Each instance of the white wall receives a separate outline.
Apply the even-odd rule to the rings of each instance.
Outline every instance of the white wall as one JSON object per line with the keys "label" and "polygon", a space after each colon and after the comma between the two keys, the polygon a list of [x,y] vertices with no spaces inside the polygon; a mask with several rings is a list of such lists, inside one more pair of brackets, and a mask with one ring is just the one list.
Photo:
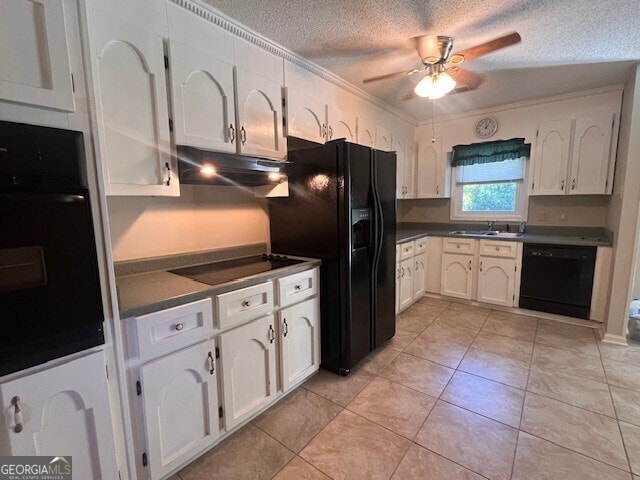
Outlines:
{"label": "white wall", "polygon": [[219,248],[258,242],[269,243],[269,224],[267,200],[253,197],[252,191],[236,187],[181,185],[181,197],[108,197],[108,204],[113,256],[116,261]]}

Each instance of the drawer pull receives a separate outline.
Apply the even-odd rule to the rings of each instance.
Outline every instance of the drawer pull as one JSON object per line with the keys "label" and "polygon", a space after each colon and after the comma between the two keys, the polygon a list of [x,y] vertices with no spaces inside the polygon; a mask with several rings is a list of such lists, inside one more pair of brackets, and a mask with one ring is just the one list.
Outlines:
{"label": "drawer pull", "polygon": [[19,396],[14,396],[11,401],[14,406],[14,421],[15,425],[13,429],[15,433],[20,433],[23,429],[23,420],[21,404],[21,400]]}
{"label": "drawer pull", "polygon": [[250,300],[246,300],[243,302],[243,306],[248,308],[249,307],[250,307],[252,303]]}
{"label": "drawer pull", "polygon": [[462,247],[460,246],[462,245],[458,244],[457,243],[456,248],[460,249]]}
{"label": "drawer pull", "polygon": [[472,260],[469,260],[469,270],[472,271]]}
{"label": "drawer pull", "polygon": [[175,325],[175,330],[180,331],[182,331],[184,327],[184,324],[183,323],[179,323]]}
{"label": "drawer pull", "polygon": [[213,375],[215,371],[215,361],[211,351],[209,351],[207,357],[208,357],[209,371],[210,375]]}
{"label": "drawer pull", "polygon": [[288,333],[288,325],[286,319],[286,317],[283,321],[284,327],[283,336],[286,337]]}
{"label": "drawer pull", "polygon": [[271,344],[273,344],[273,343],[275,339],[275,332],[272,325],[269,325],[268,337]]}
{"label": "drawer pull", "polygon": [[496,246],[495,249],[497,251],[501,250],[500,249],[500,247]]}
{"label": "drawer pull", "polygon": [[300,284],[296,284],[298,285],[295,285],[294,289],[297,291],[299,291],[303,288],[302,287]]}

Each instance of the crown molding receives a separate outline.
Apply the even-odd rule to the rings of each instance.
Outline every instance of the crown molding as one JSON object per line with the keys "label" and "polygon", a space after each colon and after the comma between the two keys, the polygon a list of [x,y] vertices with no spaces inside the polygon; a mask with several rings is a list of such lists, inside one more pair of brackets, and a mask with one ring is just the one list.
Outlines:
{"label": "crown molding", "polygon": [[259,33],[226,15],[202,0],[168,0],[181,7],[227,31],[255,45],[304,69],[364,100],[409,123],[413,126],[418,126],[417,120],[409,115],[384,102],[329,71],[305,58],[270,40]]}
{"label": "crown molding", "polygon": [[418,127],[430,125],[434,122],[439,123],[457,120],[476,116],[496,114],[502,112],[535,106],[565,101],[590,97],[617,92],[623,92],[625,86],[621,84],[614,84],[614,85],[576,92],[544,97],[492,107],[463,112],[439,117],[434,119],[423,120],[418,122]]}

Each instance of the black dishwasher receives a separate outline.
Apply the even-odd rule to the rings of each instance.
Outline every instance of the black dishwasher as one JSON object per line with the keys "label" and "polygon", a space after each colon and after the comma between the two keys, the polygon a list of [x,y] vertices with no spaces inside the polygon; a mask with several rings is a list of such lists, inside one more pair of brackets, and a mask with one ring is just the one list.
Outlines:
{"label": "black dishwasher", "polygon": [[537,244],[524,244],[519,307],[527,309],[559,314],[578,318],[589,319],[590,311],[596,256],[596,247],[590,246],[572,246]]}

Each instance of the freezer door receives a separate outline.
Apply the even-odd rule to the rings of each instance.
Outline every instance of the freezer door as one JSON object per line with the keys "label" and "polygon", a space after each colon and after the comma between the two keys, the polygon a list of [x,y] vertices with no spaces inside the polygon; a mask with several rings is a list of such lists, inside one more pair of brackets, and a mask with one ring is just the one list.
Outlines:
{"label": "freezer door", "polygon": [[373,151],[372,172],[373,176],[372,187],[375,209],[373,226],[375,234],[376,245],[373,262],[372,281],[373,312],[374,320],[373,324],[374,348],[380,346],[395,335],[395,257],[396,235],[396,154],[392,152]]}

